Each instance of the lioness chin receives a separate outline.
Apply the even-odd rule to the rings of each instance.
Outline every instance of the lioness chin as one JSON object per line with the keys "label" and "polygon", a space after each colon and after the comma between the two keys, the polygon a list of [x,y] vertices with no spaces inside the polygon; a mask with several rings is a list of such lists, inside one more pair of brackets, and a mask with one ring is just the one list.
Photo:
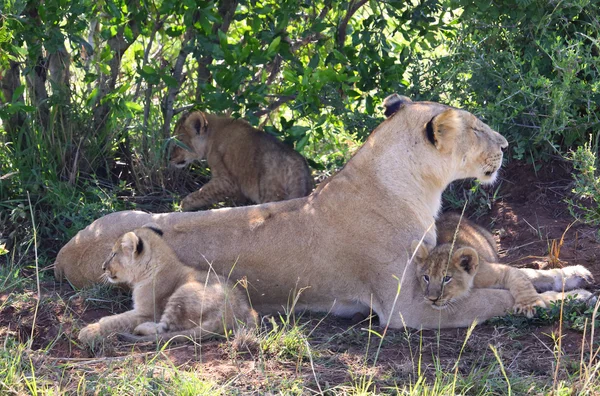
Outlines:
{"label": "lioness chin", "polygon": [[331,312],[338,315],[351,316],[358,312],[367,313],[371,310],[379,316],[380,322],[393,327],[429,328],[468,326],[476,319],[482,320],[503,314],[515,304],[509,291],[498,289],[474,289],[457,313],[436,310],[424,301],[416,276],[416,265],[411,260],[411,241],[421,238],[432,247],[436,244],[435,218],[440,208],[442,191],[455,179],[476,178],[489,183],[495,179],[502,162],[502,149],[507,147],[507,140],[468,112],[437,103],[403,100],[392,115],[378,126],[364,144],[341,170],[307,197],[247,207],[231,208],[192,213],[151,214],[133,211],[120,212],[102,217],[80,232],[60,251],[56,261],[55,274],[60,278],[65,277],[77,287],[97,283],[102,272],[100,264],[111,250],[111,240],[148,222],[157,222],[164,231],[164,237],[185,264],[205,269],[210,267],[220,274],[230,274],[235,279],[246,277],[253,307],[262,313],[281,312],[291,308]]}

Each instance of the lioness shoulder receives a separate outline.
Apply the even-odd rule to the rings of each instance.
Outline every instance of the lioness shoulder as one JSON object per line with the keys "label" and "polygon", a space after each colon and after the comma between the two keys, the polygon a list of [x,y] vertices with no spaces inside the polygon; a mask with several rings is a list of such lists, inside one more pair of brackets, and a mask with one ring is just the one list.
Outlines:
{"label": "lioness shoulder", "polygon": [[212,175],[212,179],[199,190],[188,195],[181,203],[184,211],[196,210],[220,201],[227,197],[237,200],[242,199],[260,203],[290,199],[306,196],[312,191],[314,184],[310,170],[304,157],[274,137],[253,127],[243,120],[209,114],[199,111],[183,114],[176,124],[174,135],[183,145],[173,145],[170,161],[173,166],[183,167],[193,161],[206,159]]}
{"label": "lioness shoulder", "polygon": [[104,278],[111,283],[126,283],[133,289],[133,310],[121,314],[105,317],[98,322],[87,326],[80,331],[79,339],[87,344],[114,333],[134,333],[138,336],[124,334],[125,338],[134,341],[153,341],[159,339],[167,340],[176,337],[205,338],[213,337],[237,328],[238,324],[257,325],[257,314],[250,306],[247,298],[239,287],[233,287],[221,276],[184,265],[178,258],[162,237],[162,232],[156,225],[139,228],[120,237],[116,242],[109,257],[103,264]]}

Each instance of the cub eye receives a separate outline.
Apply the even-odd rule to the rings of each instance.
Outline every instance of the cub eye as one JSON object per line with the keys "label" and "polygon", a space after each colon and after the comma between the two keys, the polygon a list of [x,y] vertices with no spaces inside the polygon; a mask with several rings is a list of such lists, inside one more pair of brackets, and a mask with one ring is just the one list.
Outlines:
{"label": "cub eye", "polygon": [[429,283],[429,279],[430,280],[428,275],[423,275],[423,280],[427,283]]}
{"label": "cub eye", "polygon": [[452,277],[450,276],[445,276],[443,280],[444,285],[445,284],[449,283],[452,279]]}

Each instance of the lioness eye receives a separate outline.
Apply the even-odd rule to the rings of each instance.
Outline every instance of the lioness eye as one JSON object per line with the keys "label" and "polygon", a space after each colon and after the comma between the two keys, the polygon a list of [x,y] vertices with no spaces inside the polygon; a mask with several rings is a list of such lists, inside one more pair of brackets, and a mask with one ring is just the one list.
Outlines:
{"label": "lioness eye", "polygon": [[423,275],[423,280],[427,283],[429,283],[429,276],[427,275]]}
{"label": "lioness eye", "polygon": [[444,284],[445,284],[449,283],[452,279],[453,278],[449,276],[445,276],[443,280]]}

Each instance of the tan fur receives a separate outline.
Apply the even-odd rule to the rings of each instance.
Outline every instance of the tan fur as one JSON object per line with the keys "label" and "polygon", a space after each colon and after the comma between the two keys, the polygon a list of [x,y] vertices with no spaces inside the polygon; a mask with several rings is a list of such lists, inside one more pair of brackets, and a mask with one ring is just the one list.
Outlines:
{"label": "tan fur", "polygon": [[499,260],[495,239],[487,230],[458,213],[452,212],[445,212],[436,219],[437,235],[437,244],[454,243],[458,246],[469,246],[476,250],[480,258],[489,262],[498,262]]}
{"label": "tan fur", "polygon": [[[562,298],[555,292],[539,294],[527,274],[534,274],[532,279],[538,282],[548,283],[549,271],[524,271],[499,263],[494,240],[490,233],[478,225],[455,213],[445,213],[437,219],[438,237],[438,245],[430,251],[416,239],[411,246],[417,258],[417,275],[425,300],[437,309],[455,308],[460,310],[460,301],[469,297],[472,288],[500,288],[509,290],[515,300],[513,308],[514,313],[524,314],[528,317],[533,317],[536,307],[546,308],[550,302]],[[589,297],[590,293],[586,291],[576,291],[580,298]]]}
{"label": "tan fur", "polygon": [[111,283],[127,283],[133,290],[133,310],[120,314],[102,318],[99,322],[87,326],[80,331],[79,340],[88,344],[117,332],[135,333],[142,337],[128,337],[138,341],[154,341],[158,339],[167,340],[176,337],[207,338],[223,334],[227,331],[235,329],[240,324],[257,326],[257,314],[250,308],[247,298],[239,288],[232,288],[223,277],[186,266],[178,260],[175,254],[159,234],[148,227],[143,227],[125,234],[116,241],[110,255],[102,266],[104,270],[104,278]]}
{"label": "tan fur", "polygon": [[[468,298],[472,288],[500,288],[509,290],[514,299],[513,311],[531,317],[535,314],[535,307],[546,307],[542,295],[538,294],[530,280],[517,269],[503,264],[491,263],[480,259],[476,250],[471,247],[447,243],[437,246],[429,252],[422,243],[418,249],[417,258],[417,274],[425,298],[434,308],[441,309],[449,308],[460,309],[459,301]],[[418,246],[418,240],[412,246]]]}
{"label": "tan fur", "polygon": [[175,129],[175,135],[179,141],[185,144],[189,150],[178,145],[173,145],[170,162],[173,166],[182,167],[196,160],[206,159],[212,175],[212,179],[199,190],[190,194],[183,199],[182,206],[184,211],[196,210],[223,200],[228,197],[235,200],[248,199],[255,203],[262,203],[296,198],[308,195],[315,185],[305,159],[298,153],[273,137],[254,128],[242,120],[208,114],[198,111],[180,117]]}
{"label": "tan fur", "polygon": [[[410,102],[403,105],[374,131],[345,167],[308,197],[247,207],[228,208],[192,213],[149,214],[137,211],[124,211],[102,217],[80,232],[60,251],[56,261],[55,274],[59,279],[65,277],[77,287],[98,283],[101,272],[100,263],[109,254],[112,242],[120,235],[148,222],[157,222],[165,233],[164,237],[183,263],[206,269],[209,262],[218,274],[229,274],[238,279],[246,277],[253,307],[262,313],[282,312],[296,300],[295,308],[316,311],[330,311],[334,314],[351,317],[357,312],[368,313],[371,306],[384,326],[427,328],[468,326],[476,319],[482,320],[503,314],[515,304],[509,291],[498,289],[472,289],[471,298],[464,301],[459,312],[451,313],[447,310],[435,310],[423,300],[421,289],[416,279],[416,267],[411,260],[411,241],[422,237],[429,246],[437,244],[434,222],[440,206],[442,192],[452,180],[474,177],[486,182],[493,181],[502,160],[502,148],[507,146],[506,140],[468,112],[431,102]],[[446,119],[461,120],[451,135],[445,133],[437,117],[448,112],[455,113]],[[438,131],[435,140],[454,150],[441,152],[428,137],[428,126]]]}

